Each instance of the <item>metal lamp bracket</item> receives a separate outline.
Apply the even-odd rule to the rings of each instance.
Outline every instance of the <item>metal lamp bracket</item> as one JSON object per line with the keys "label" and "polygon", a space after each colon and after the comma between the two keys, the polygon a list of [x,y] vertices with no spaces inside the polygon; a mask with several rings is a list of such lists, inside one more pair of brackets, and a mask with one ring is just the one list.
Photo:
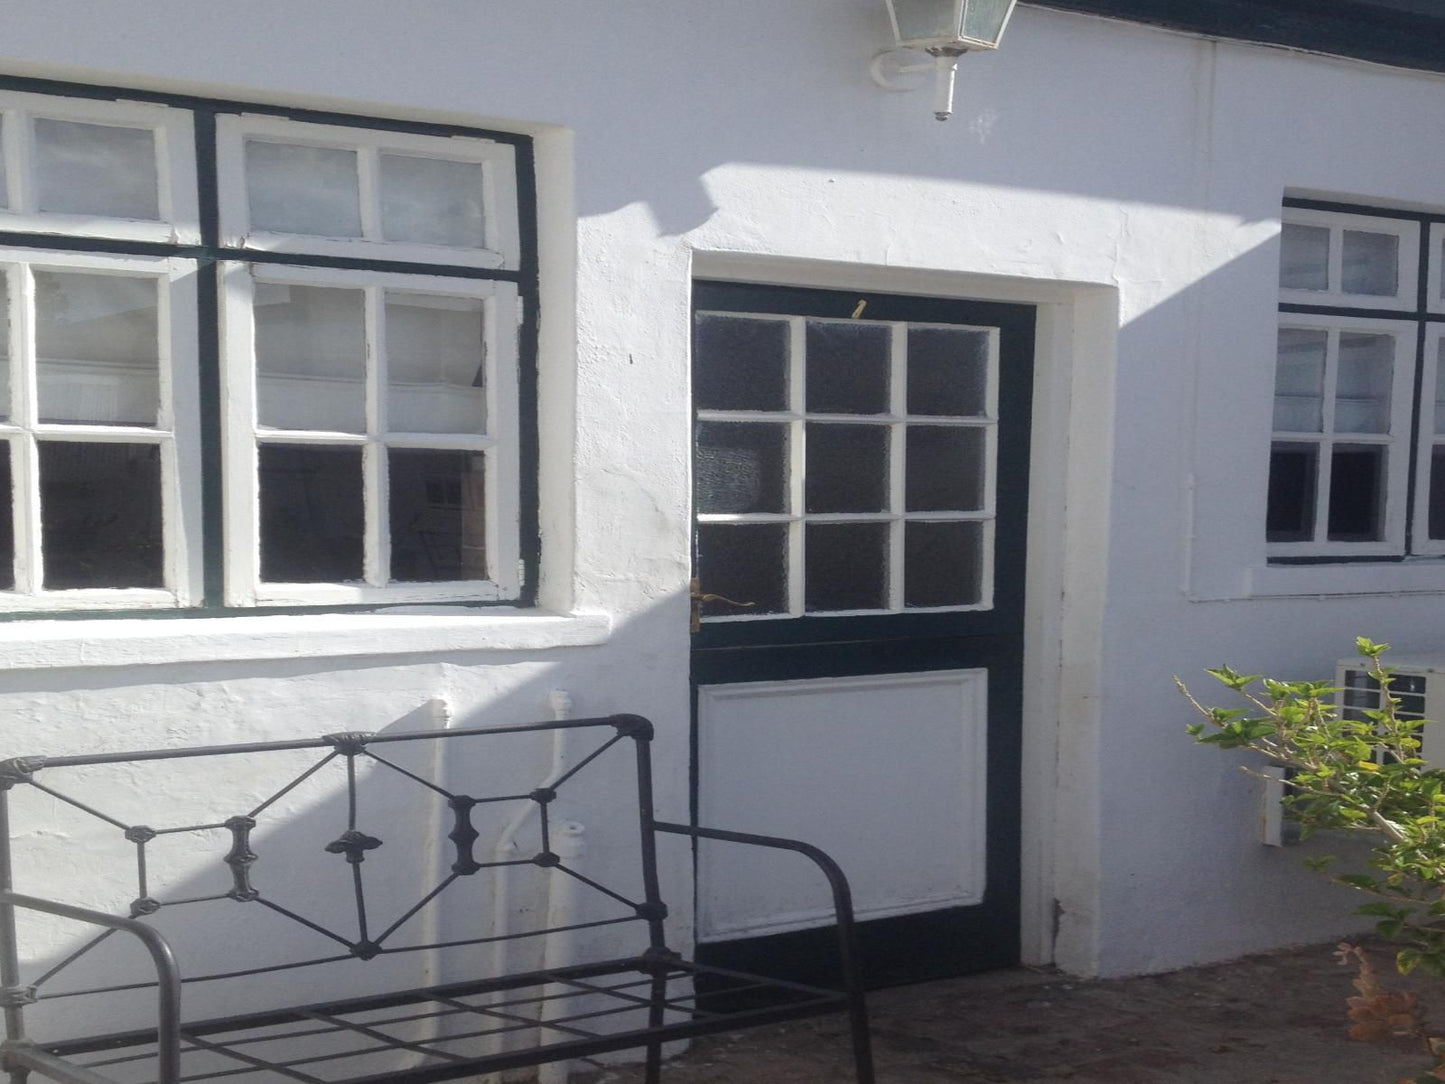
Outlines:
{"label": "metal lamp bracket", "polygon": [[896,92],[919,90],[928,80],[928,75],[935,70],[935,60],[922,50],[895,47],[882,49],[876,52],[869,63],[869,73],[874,82],[883,89]]}

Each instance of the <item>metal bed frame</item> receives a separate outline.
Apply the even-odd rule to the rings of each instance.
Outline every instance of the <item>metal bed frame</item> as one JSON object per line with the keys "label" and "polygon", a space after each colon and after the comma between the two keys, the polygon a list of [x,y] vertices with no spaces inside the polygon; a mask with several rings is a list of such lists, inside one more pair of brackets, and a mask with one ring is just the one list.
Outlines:
{"label": "metal bed frame", "polygon": [[[858,1084],[874,1084],[865,1005],[857,963],[850,892],[841,868],[820,849],[799,841],[656,820],[653,811],[650,721],[632,714],[514,726],[393,733],[341,733],[312,739],[0,761],[0,1000],[7,1038],[0,1045],[0,1065],[12,1084],[25,1084],[31,1072],[67,1084],[179,1084],[199,1081],[417,1084],[589,1057],[627,1049],[645,1049],[647,1083],[658,1084],[664,1043],[829,1013],[847,1014]],[[793,852],[813,862],[828,881],[836,914],[841,982],[835,989],[699,965],[666,945],[657,862],[658,833]],[[631,955],[344,999],[192,1021],[183,1012],[183,991],[192,983],[231,981],[301,967],[542,937],[617,923],[645,927],[645,942]],[[241,757],[311,749],[320,757],[258,805],[224,820],[165,827],[128,823],[65,789],[62,769],[212,757],[223,771]],[[118,915],[16,892],[11,799],[16,788],[32,788],[119,833],[134,847],[137,893],[126,914]],[[282,905],[252,873],[259,846],[252,833],[274,804],[316,772],[338,760],[345,771],[346,826],[322,851],[345,860],[350,869],[356,928],[334,930]],[[384,842],[362,830],[358,760],[375,773],[398,773],[444,802],[451,816],[443,847],[453,860],[439,883],[384,931],[368,924],[365,856]],[[399,932],[454,885],[481,873],[522,865],[546,869],[621,906],[622,917],[422,944],[400,944]],[[553,803],[598,758],[629,743],[634,753],[641,891],[636,899],[577,871],[554,847]],[[185,976],[167,939],[148,920],[158,912],[184,905],[206,905],[221,913],[215,935],[225,934],[227,906],[263,907],[336,943],[337,954],[264,966]],[[401,764],[393,748],[420,743],[479,743],[503,734],[545,734],[565,729],[595,740],[595,748],[532,790],[482,797],[455,792]],[[166,835],[206,830],[227,839],[228,892],[172,901],[154,898],[147,880],[147,845]],[[48,1000],[148,990],[156,994],[155,1028],[60,1039],[26,1037],[26,1008]],[[535,853],[507,860],[478,861],[473,810],[492,802],[522,803],[536,814],[541,843]],[[116,932],[134,937],[150,956],[154,978],[58,991],[55,979]],[[102,930],[41,974],[27,978],[17,942],[17,912],[40,912]]]}

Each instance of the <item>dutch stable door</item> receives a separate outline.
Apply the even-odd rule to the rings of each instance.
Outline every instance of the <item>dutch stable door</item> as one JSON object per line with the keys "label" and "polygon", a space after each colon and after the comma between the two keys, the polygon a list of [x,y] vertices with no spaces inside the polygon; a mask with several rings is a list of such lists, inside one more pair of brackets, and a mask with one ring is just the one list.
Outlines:
{"label": "dutch stable door", "polygon": [[[1019,741],[1030,403],[1035,313],[1029,306],[920,297],[699,282],[696,286],[693,340],[695,617],[690,661],[695,700],[694,811],[701,824],[802,838],[825,848],[842,864],[854,888],[867,981],[874,987],[1011,965],[1017,961],[1019,937]],[[743,849],[703,845],[697,857],[698,934],[703,957],[800,976],[818,971],[831,949],[826,888],[811,867],[793,856],[740,854]]]}

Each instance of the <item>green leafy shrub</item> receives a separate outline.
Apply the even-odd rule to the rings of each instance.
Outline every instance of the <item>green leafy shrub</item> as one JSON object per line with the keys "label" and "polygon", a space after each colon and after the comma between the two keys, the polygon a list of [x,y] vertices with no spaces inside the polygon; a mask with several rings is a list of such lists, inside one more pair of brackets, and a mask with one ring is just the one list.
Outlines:
{"label": "green leafy shrub", "polygon": [[1380,661],[1388,646],[1360,638],[1355,644],[1382,690],[1379,710],[1350,710],[1360,718],[1344,718],[1335,701],[1336,690],[1330,682],[1288,682],[1241,674],[1228,667],[1207,671],[1241,698],[1237,707],[1205,707],[1176,679],[1176,683],[1205,720],[1188,727],[1197,742],[1226,749],[1248,749],[1291,771],[1284,815],[1301,825],[1303,836],[1323,830],[1371,833],[1378,837],[1368,861],[1368,872],[1338,872],[1334,856],[1308,858],[1305,864],[1338,883],[1375,897],[1356,911],[1375,918],[1377,933],[1401,946],[1395,960],[1402,974],[1419,968],[1445,978],[1445,771],[1429,768],[1421,758],[1421,722],[1397,715],[1398,700],[1389,694],[1392,673]]}

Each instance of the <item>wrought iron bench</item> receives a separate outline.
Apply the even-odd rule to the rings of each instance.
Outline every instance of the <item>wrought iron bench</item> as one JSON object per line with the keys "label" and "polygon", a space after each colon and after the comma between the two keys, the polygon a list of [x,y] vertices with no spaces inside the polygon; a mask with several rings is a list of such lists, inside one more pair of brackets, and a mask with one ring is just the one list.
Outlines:
{"label": "wrought iron bench", "polygon": [[[0,761],[0,998],[6,1030],[0,1061],[12,1084],[24,1084],[30,1073],[76,1084],[226,1080],[413,1084],[582,1059],[629,1049],[645,1050],[647,1082],[657,1082],[665,1042],[834,1012],[848,1015],[857,1080],[873,1082],[865,1007],[855,963],[850,895],[843,873],[827,855],[806,843],[656,820],[653,811],[650,722],[634,715],[521,726],[339,734],[305,740]],[[817,864],[830,886],[838,918],[840,983],[826,988],[702,966],[667,946],[658,859],[659,834],[793,852]],[[599,806],[636,808],[599,831],[601,856],[588,866],[567,813]],[[520,876],[543,878],[553,896],[544,919],[513,897]],[[85,902],[60,902],[23,891],[26,878],[82,885]],[[42,948],[22,958],[17,932],[39,931]],[[65,1032],[57,1037],[35,1026],[58,1007]],[[502,793],[480,798],[472,784],[503,777]],[[337,968],[332,988],[292,983]],[[629,925],[636,930],[636,951],[615,955]],[[555,743],[550,773],[535,752],[550,737]],[[140,1013],[144,1024],[111,1029],[106,1021]],[[595,781],[586,806],[573,805],[581,781]],[[101,859],[114,855],[123,874],[103,877]],[[503,740],[531,743],[505,754],[487,748]],[[117,948],[139,972],[118,974]],[[537,786],[515,785],[530,763]],[[477,964],[488,953],[510,973]],[[477,854],[482,839],[494,840],[493,854]],[[329,892],[297,886],[312,878]]]}

